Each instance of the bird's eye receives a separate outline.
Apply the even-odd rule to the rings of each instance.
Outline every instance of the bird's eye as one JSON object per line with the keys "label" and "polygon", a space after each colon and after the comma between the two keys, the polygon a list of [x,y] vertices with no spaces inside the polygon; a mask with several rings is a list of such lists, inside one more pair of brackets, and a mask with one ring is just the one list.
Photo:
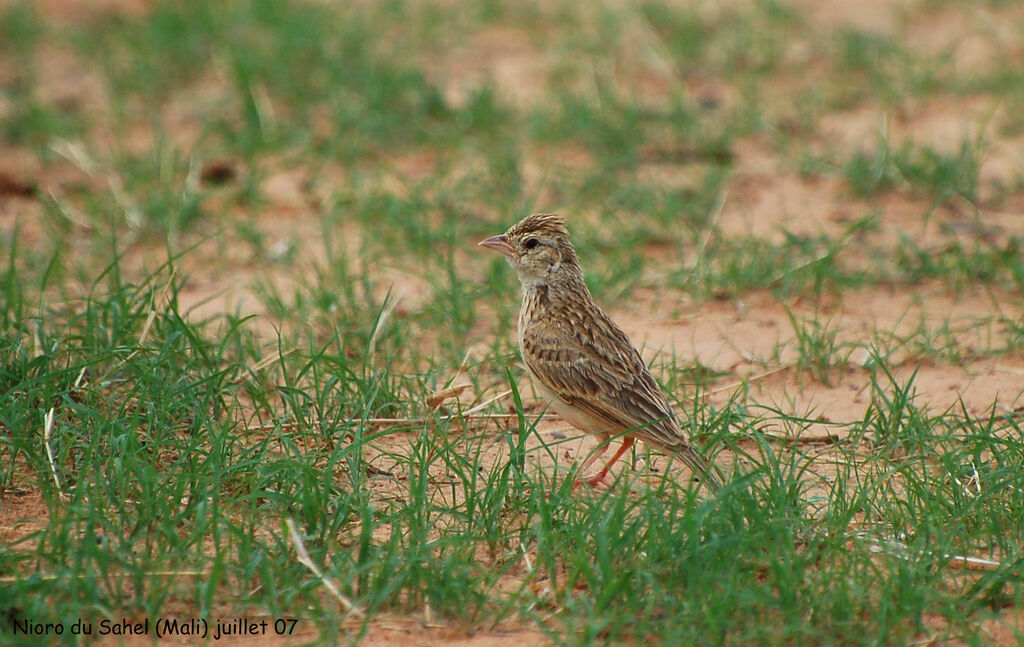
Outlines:
{"label": "bird's eye", "polygon": [[531,250],[535,248],[539,245],[539,239],[531,237],[524,242],[524,249]]}

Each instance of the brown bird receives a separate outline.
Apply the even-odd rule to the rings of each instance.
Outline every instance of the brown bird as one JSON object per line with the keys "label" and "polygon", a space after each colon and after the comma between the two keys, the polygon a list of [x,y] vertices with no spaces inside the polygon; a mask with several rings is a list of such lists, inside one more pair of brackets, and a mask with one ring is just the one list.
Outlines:
{"label": "brown bird", "polygon": [[584,478],[591,487],[603,481],[610,467],[639,439],[665,453],[678,456],[713,490],[721,488],[721,482],[708,465],[692,448],[669,403],[637,351],[621,328],[595,303],[588,288],[563,219],[555,214],[534,214],[518,222],[501,235],[490,237],[478,244],[502,253],[517,273],[522,286],[523,298],[518,323],[518,339],[523,359],[539,393],[557,413],[575,427],[603,438],[601,447],[581,466],[582,473],[606,451],[613,436],[624,434],[623,443],[610,460],[596,475]]}

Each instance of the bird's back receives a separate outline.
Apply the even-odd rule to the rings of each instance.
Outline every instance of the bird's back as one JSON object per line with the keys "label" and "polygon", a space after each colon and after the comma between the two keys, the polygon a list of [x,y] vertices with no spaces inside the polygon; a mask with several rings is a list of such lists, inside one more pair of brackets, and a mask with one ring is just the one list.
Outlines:
{"label": "bird's back", "polygon": [[673,450],[688,443],[668,401],[624,331],[594,303],[589,294],[575,290],[568,294],[548,286],[536,286],[525,290],[519,321],[519,341],[524,361],[533,377],[541,386],[570,407],[581,408],[589,417],[591,423],[602,422],[603,429],[584,429],[595,433],[617,433],[631,429],[641,439],[665,450]]}

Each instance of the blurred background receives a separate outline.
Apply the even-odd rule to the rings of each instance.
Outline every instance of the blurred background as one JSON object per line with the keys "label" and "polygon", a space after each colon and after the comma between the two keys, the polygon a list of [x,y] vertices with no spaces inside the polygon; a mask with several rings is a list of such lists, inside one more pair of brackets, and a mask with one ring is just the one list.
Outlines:
{"label": "blurred background", "polygon": [[[561,211],[575,223],[581,248],[603,260],[587,267],[598,290],[616,296],[645,281],[679,286],[701,298],[765,287],[788,266],[811,261],[854,235],[859,241],[839,266],[916,280],[949,263],[948,244],[998,249],[1019,237],[1024,99],[1021,8],[1016,2],[877,1],[865,7],[844,2],[360,2],[167,2],[64,0],[2,3],[0,185],[5,243],[18,231],[25,266],[64,246],[66,268],[133,247],[179,251],[211,238],[218,244],[205,269],[241,268],[246,273],[289,264],[336,245],[366,262],[392,265],[431,280],[451,265],[488,266],[461,256],[468,243],[536,210]],[[950,278],[970,282],[979,268],[964,267]]]}

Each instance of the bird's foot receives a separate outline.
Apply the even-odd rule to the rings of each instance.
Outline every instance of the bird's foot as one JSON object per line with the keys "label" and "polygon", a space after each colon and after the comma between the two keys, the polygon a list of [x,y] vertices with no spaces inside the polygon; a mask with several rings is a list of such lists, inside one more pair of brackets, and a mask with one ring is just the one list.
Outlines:
{"label": "bird's foot", "polygon": [[599,484],[608,485],[607,477],[608,471],[607,469],[603,469],[598,472],[589,476],[582,476],[576,479],[573,488],[573,492],[577,491],[579,487],[585,484],[592,488],[596,488]]}

